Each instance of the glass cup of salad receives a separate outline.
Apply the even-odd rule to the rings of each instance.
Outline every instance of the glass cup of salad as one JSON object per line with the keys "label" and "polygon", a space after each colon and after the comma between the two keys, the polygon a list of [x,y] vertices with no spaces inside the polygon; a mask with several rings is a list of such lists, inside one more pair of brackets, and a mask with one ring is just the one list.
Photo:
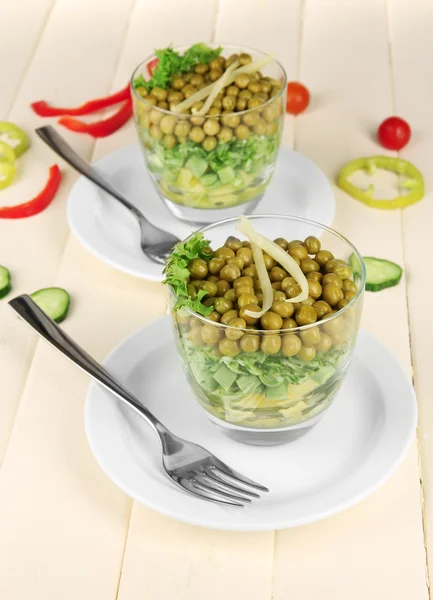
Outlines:
{"label": "glass cup of salad", "polygon": [[354,349],[360,322],[365,282],[365,266],[357,249],[339,233],[314,221],[284,215],[260,215],[225,220],[204,228],[177,245],[167,262],[165,283],[169,284],[175,340],[191,389],[211,420],[237,440],[255,444],[275,444],[289,442],[307,431],[321,419],[333,401],[345,377]]}
{"label": "glass cup of salad", "polygon": [[137,67],[132,76],[131,85],[136,127],[147,168],[159,195],[174,215],[180,219],[206,223],[251,212],[263,196],[274,171],[283,128],[286,85],[286,74],[282,66],[271,56],[250,48],[235,46],[216,47],[199,43],[192,46],[159,50]]}

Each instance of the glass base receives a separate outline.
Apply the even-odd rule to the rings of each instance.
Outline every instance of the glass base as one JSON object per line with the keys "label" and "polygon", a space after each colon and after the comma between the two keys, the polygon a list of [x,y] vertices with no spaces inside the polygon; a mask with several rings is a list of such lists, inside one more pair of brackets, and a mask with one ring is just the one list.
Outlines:
{"label": "glass base", "polygon": [[211,422],[223,430],[227,436],[236,441],[252,445],[265,446],[281,445],[295,441],[310,431],[321,419],[326,409],[314,417],[302,423],[281,429],[258,429],[241,427],[224,422],[207,412],[207,416]]}
{"label": "glass base", "polygon": [[173,215],[180,220],[201,224],[213,223],[222,220],[237,217],[246,214],[250,214],[261,200],[265,192],[263,192],[253,199],[238,205],[226,208],[212,209],[206,209],[194,208],[178,204],[161,195],[163,201]]}

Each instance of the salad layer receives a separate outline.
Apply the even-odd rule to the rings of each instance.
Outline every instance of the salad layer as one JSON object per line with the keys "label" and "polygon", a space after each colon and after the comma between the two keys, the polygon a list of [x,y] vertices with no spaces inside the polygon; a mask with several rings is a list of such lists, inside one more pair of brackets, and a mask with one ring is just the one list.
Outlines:
{"label": "salad layer", "polygon": [[246,141],[233,140],[229,142],[218,142],[212,151],[206,151],[203,146],[188,140],[178,144],[171,148],[167,148],[163,141],[159,141],[152,138],[148,129],[140,128],[140,135],[147,152],[145,156],[149,169],[158,180],[162,193],[171,200],[180,204],[216,207],[236,205],[252,199],[263,192],[273,172],[273,168],[280,143],[279,131],[269,136],[254,134]]}
{"label": "salad layer", "polygon": [[261,351],[252,354],[241,352],[235,357],[216,356],[213,346],[194,347],[186,336],[182,336],[183,358],[188,368],[190,382],[204,407],[215,416],[230,423],[250,427],[279,428],[301,423],[324,410],[341,384],[350,356],[350,345],[346,343],[324,353],[318,353],[313,361],[307,362],[295,357],[290,358],[279,355],[268,355]]}
{"label": "salad layer", "polygon": [[151,67],[149,80],[139,75],[133,82],[136,92],[133,96],[136,122],[146,161],[156,184],[163,196],[177,203],[204,208],[231,206],[245,202],[257,197],[263,192],[272,174],[280,141],[283,122],[282,113],[281,82],[263,75],[260,69],[270,62],[271,57],[254,62],[249,54],[221,56],[222,48],[212,49],[202,44],[195,44],[182,55],[170,48],[157,52],[157,62]]}

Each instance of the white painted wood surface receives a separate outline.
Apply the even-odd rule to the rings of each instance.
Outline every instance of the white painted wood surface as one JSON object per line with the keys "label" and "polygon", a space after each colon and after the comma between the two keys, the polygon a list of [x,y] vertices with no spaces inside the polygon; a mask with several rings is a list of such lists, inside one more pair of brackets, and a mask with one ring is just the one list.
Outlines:
{"label": "white painted wood surface", "polygon": [[[284,143],[312,158],[333,182],[343,163],[359,156],[381,152],[371,134],[379,122],[395,111],[409,120],[414,130],[413,142],[401,153],[425,173],[428,194],[422,202],[406,211],[381,212],[366,208],[334,187],[337,200],[336,228],[352,239],[364,254],[387,257],[405,265],[405,280],[398,288],[366,297],[363,324],[393,350],[414,380],[420,408],[419,439],[401,468],[381,490],[355,508],[321,523],[277,533],[237,534],[211,531],[180,524],[133,503],[103,475],[91,455],[85,439],[82,414],[88,380],[21,325],[2,302],[0,306],[0,594],[1,600],[92,600],[179,599],[311,600],[323,597],[335,600],[426,600],[429,596],[428,558],[433,548],[433,415],[430,380],[433,327],[429,308],[433,290],[431,274],[433,198],[430,192],[433,173],[433,62],[433,5],[427,0],[185,0],[19,0],[0,3],[0,65],[1,69],[0,120],[12,120],[30,132],[43,122],[28,109],[31,102],[43,98],[69,106],[123,87],[135,65],[156,47],[205,40],[240,43],[274,52],[286,67],[290,79],[301,79],[312,92],[312,107],[297,119],[287,116]],[[71,291],[75,304],[64,328],[100,360],[130,332],[164,312],[166,296],[162,286],[133,279],[102,264],[85,251],[69,233],[65,216],[65,201],[76,176],[67,167],[59,196],[47,212],[26,221],[0,222],[0,261],[13,271],[15,294],[58,283]],[[20,180],[1,195],[0,203],[14,203],[31,196],[42,184],[54,156],[32,135],[32,149],[20,162]],[[132,122],[114,135],[95,144],[89,137],[71,134],[66,137],[80,153],[94,160],[135,139]]]}

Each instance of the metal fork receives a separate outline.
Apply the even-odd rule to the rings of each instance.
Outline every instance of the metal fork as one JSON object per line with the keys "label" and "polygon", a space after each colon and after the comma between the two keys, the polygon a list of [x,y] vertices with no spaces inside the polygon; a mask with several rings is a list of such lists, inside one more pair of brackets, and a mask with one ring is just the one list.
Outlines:
{"label": "metal fork", "polygon": [[73,149],[57,131],[51,126],[45,126],[35,129],[37,134],[54,152],[60,156],[71,166],[81,174],[113,197],[132,213],[139,223],[141,235],[140,245],[144,253],[152,260],[159,263],[164,264],[166,259],[179,239],[171,234],[164,231],[151,224],[138,209],[123,196],[91,165],[76,153]]}
{"label": "metal fork", "polygon": [[268,492],[267,488],[244,476],[228,466],[200,445],[183,439],[173,434],[146,408],[110,374],[75,342],[52,320],[43,312],[29,296],[23,295],[9,301],[10,306],[42,337],[100,384],[117,396],[147,422],[157,435],[161,443],[163,456],[162,461],[165,472],[177,485],[191,494],[210,501],[231,506],[241,507],[260,497],[254,490]]}

